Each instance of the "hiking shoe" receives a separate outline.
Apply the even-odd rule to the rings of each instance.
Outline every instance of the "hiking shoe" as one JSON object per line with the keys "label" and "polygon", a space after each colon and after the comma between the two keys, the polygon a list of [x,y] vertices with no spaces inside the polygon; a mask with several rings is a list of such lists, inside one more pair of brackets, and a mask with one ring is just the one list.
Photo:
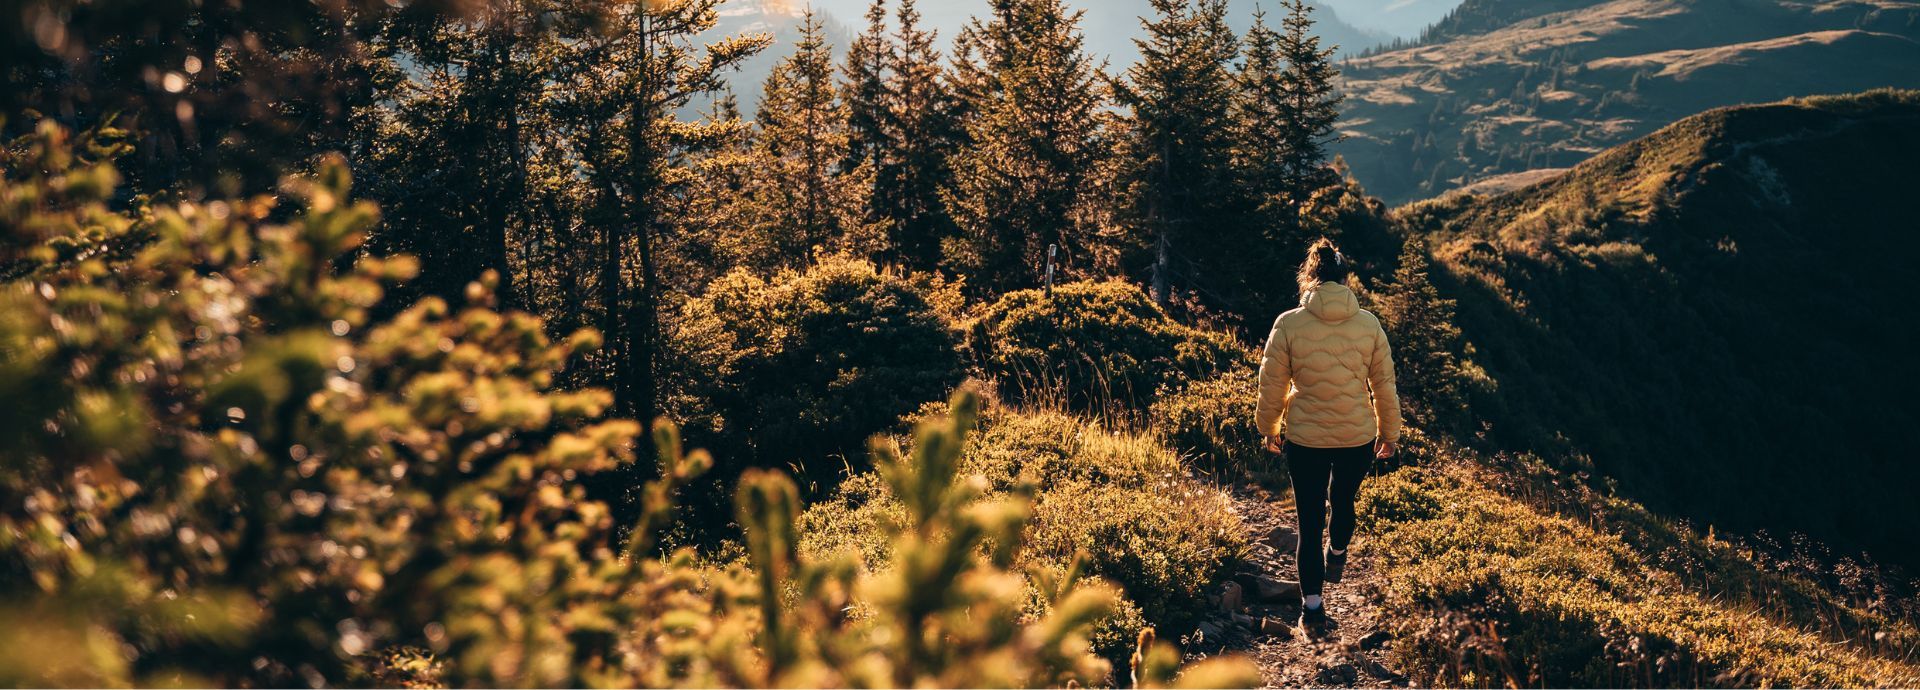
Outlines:
{"label": "hiking shoe", "polygon": [[1302,607],[1300,623],[1302,629],[1311,634],[1315,634],[1325,630],[1328,620],[1324,605],[1320,607]]}
{"label": "hiking shoe", "polygon": [[1350,552],[1334,553],[1328,550],[1324,558],[1324,581],[1328,583],[1341,583],[1347,562],[1347,558]]}

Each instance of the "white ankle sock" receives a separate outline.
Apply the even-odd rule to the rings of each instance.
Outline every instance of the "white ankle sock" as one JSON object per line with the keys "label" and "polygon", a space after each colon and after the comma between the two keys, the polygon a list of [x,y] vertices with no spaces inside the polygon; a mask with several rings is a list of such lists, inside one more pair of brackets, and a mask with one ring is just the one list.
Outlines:
{"label": "white ankle sock", "polygon": [[1331,554],[1336,555],[1344,555],[1346,550],[1342,549],[1330,548],[1329,550]]}
{"label": "white ankle sock", "polygon": [[1304,598],[1304,604],[1306,608],[1317,609],[1322,606],[1322,599],[1321,595],[1306,595]]}

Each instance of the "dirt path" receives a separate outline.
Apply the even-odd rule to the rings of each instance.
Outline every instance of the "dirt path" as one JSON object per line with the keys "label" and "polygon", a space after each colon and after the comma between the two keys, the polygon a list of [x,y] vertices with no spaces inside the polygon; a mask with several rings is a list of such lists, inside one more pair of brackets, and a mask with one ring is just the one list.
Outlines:
{"label": "dirt path", "polygon": [[1390,668],[1391,637],[1378,625],[1380,612],[1366,596],[1375,575],[1362,538],[1340,584],[1328,584],[1323,595],[1332,621],[1327,631],[1311,639],[1297,627],[1300,608],[1294,552],[1296,520],[1290,491],[1277,496],[1259,487],[1245,486],[1230,489],[1236,507],[1248,527],[1255,554],[1235,579],[1241,603],[1234,615],[1226,612],[1236,594],[1230,585],[1216,595],[1227,600],[1188,642],[1187,648],[1194,651],[1246,653],[1257,659],[1269,687],[1408,688],[1408,681]]}

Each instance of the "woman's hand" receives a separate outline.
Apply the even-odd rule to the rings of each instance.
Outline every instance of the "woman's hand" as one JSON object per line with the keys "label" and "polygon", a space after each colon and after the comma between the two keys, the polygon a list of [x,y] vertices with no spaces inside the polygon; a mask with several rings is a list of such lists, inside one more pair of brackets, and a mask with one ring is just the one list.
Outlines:
{"label": "woman's hand", "polygon": [[1393,442],[1382,440],[1378,440],[1375,445],[1375,455],[1376,459],[1384,460],[1392,457],[1396,451],[1396,446]]}
{"label": "woman's hand", "polygon": [[1278,454],[1283,453],[1285,440],[1283,435],[1265,436],[1265,449],[1270,452]]}

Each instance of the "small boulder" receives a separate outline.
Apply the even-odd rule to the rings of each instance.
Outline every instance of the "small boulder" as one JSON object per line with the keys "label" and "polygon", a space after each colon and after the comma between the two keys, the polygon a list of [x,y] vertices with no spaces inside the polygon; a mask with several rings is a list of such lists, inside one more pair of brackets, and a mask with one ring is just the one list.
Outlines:
{"label": "small boulder", "polygon": [[1326,685],[1350,686],[1359,679],[1359,671],[1350,663],[1341,663],[1336,665],[1322,668],[1316,676],[1317,682]]}
{"label": "small boulder", "polygon": [[1294,553],[1300,542],[1299,537],[1295,529],[1286,525],[1279,525],[1269,532],[1263,542],[1279,553]]}
{"label": "small boulder", "polygon": [[1207,621],[1199,624],[1196,629],[1196,633],[1199,641],[1204,642],[1217,642],[1224,639],[1224,628],[1219,624],[1213,621]]}
{"label": "small boulder", "polygon": [[1243,591],[1256,591],[1259,578],[1265,576],[1264,572],[1244,568],[1234,572],[1230,578],[1230,581],[1239,585]]}
{"label": "small boulder", "polygon": [[1298,582],[1263,576],[1257,580],[1255,592],[1258,599],[1264,601],[1279,601],[1297,599],[1302,591]]}
{"label": "small boulder", "polygon": [[1354,660],[1359,669],[1378,679],[1392,681],[1401,677],[1394,673],[1379,662],[1368,657],[1356,655]]}
{"label": "small boulder", "polygon": [[1223,584],[1218,603],[1221,611],[1230,614],[1240,611],[1244,603],[1244,590],[1238,582],[1229,582]]}
{"label": "small boulder", "polygon": [[1293,635],[1295,628],[1292,621],[1274,616],[1266,616],[1261,618],[1258,629],[1261,634],[1289,640]]}

